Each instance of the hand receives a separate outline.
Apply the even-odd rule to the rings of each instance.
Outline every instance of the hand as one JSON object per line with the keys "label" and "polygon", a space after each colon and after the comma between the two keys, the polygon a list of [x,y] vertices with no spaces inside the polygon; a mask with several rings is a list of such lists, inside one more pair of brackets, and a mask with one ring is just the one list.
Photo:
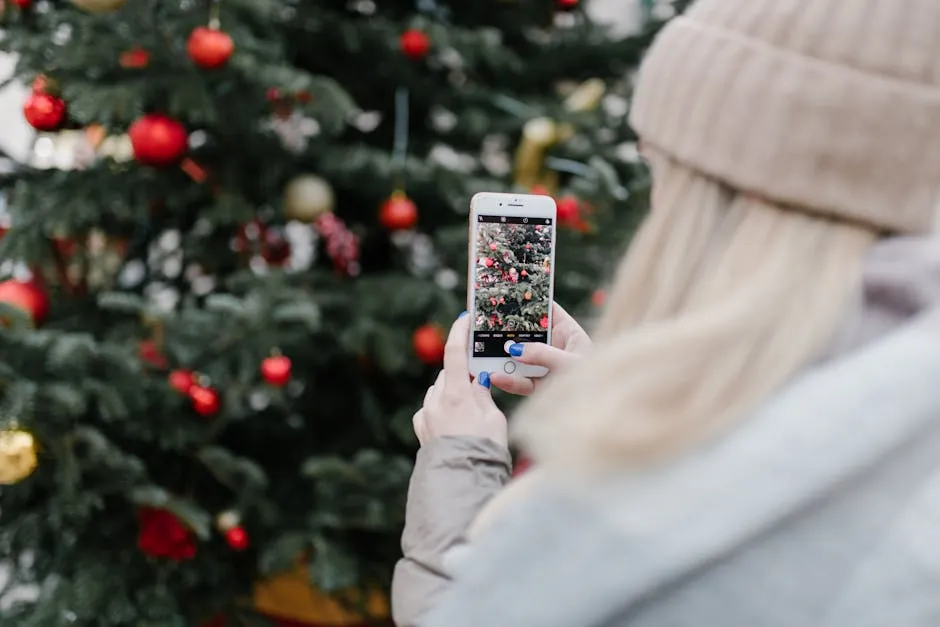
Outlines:
{"label": "hand", "polygon": [[[581,326],[557,303],[553,302],[552,319],[551,346],[536,342],[518,343],[511,346],[509,353],[517,362],[545,367],[554,372],[566,367],[580,358],[591,346],[590,338]],[[492,384],[507,392],[519,395],[529,395],[539,386],[543,378],[529,378],[518,375],[511,375],[500,372],[494,372],[491,377]]]}
{"label": "hand", "polygon": [[444,365],[435,382],[427,391],[423,406],[413,416],[414,431],[421,445],[425,445],[434,438],[448,436],[475,436],[489,439],[508,447],[508,435],[506,419],[490,397],[490,374],[482,371],[475,381],[471,381],[468,362],[469,316],[463,313],[452,326],[445,346]]}

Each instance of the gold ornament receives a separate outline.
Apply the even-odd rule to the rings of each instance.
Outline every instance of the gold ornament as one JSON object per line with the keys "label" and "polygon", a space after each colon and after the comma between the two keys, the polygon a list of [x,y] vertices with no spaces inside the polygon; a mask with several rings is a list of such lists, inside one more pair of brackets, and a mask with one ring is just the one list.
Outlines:
{"label": "gold ornament", "polygon": [[127,0],[72,0],[72,3],[79,8],[90,13],[100,14],[112,12],[117,10],[124,6]]}
{"label": "gold ornament", "polygon": [[35,441],[30,433],[17,429],[0,431],[0,485],[12,485],[24,479],[33,473],[38,465]]}
{"label": "gold ornament", "polygon": [[[527,189],[542,186],[550,193],[554,193],[558,184],[557,172],[545,171],[544,164],[546,154],[552,146],[570,139],[576,131],[568,124],[560,124],[546,116],[529,120],[524,126],[521,140],[516,150],[514,162],[514,185]],[[569,94],[565,101],[565,108],[572,113],[586,112],[597,108],[606,92],[606,85],[601,79],[590,79],[582,83]]]}
{"label": "gold ornament", "polygon": [[240,523],[240,517],[238,513],[232,510],[228,510],[218,514],[216,518],[216,526],[220,531],[225,532],[237,527]]}
{"label": "gold ornament", "polygon": [[333,211],[335,198],[332,186],[324,179],[315,175],[306,174],[295,177],[286,185],[284,192],[284,214],[287,219],[305,222],[312,222],[324,214]]}

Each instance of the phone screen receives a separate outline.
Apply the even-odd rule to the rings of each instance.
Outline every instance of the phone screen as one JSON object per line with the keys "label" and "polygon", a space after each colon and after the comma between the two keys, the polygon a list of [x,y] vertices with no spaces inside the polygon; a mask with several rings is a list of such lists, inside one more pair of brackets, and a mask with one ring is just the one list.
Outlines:
{"label": "phone screen", "polygon": [[473,322],[473,357],[506,357],[506,342],[547,342],[549,322],[552,250],[554,220],[550,218],[519,217],[510,215],[480,215],[476,217]]}

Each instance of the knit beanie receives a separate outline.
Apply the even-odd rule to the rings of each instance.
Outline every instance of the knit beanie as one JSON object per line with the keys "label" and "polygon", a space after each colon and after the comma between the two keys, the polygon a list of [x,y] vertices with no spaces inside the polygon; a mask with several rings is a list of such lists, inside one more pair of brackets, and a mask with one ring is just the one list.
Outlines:
{"label": "knit beanie", "polygon": [[940,0],[698,0],[685,14],[672,20],[657,37],[642,65],[629,120],[642,140],[683,164],[739,190],[759,195],[779,204],[846,221],[860,222],[880,231],[911,234],[932,232],[940,199]]}

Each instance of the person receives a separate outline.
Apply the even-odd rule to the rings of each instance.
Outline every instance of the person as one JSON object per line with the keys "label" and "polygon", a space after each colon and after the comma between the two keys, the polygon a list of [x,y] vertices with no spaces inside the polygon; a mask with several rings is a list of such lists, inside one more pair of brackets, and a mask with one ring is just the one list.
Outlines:
{"label": "person", "polygon": [[[641,68],[629,116],[652,172],[651,210],[623,256],[590,344],[577,328],[572,347],[524,345],[519,359],[556,359],[545,381],[527,382],[482,374],[471,383],[466,367],[467,320],[459,318],[448,337],[444,367],[413,421],[420,445],[409,493],[402,552],[393,581],[392,608],[398,627],[563,627],[800,626],[935,625],[940,609],[940,248],[935,236],[940,198],[940,5],[936,0],[699,0],[660,32]],[[487,389],[492,383],[529,396],[512,418],[513,441],[534,461],[531,470],[511,482],[508,427]]]}

